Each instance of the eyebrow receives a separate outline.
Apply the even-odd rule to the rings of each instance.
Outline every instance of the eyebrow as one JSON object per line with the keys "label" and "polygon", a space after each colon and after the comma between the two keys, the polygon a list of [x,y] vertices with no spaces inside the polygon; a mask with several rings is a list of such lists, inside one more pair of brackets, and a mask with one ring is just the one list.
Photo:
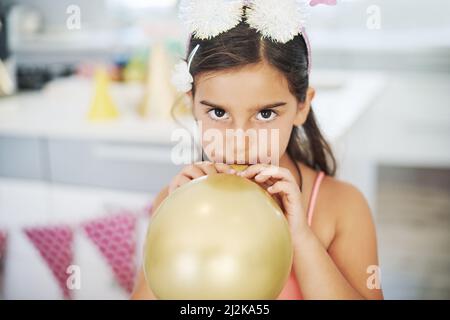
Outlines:
{"label": "eyebrow", "polygon": [[[267,105],[255,108],[253,109],[258,110],[260,110],[276,108],[276,107],[283,106],[287,104],[286,102],[276,102]],[[221,106],[210,102],[205,100],[200,101],[201,104],[215,108],[222,109],[227,109],[223,106]]]}

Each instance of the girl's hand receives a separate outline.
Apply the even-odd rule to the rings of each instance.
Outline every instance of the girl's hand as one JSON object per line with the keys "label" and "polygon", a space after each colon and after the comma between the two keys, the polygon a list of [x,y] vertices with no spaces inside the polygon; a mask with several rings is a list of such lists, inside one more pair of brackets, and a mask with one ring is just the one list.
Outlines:
{"label": "girl's hand", "polygon": [[267,190],[272,195],[277,196],[282,205],[282,208],[286,215],[289,225],[292,237],[297,236],[299,232],[309,225],[307,223],[307,218],[301,202],[301,193],[299,187],[291,173],[288,169],[267,164],[256,164],[250,166],[246,169],[237,173],[237,175],[251,179]]}
{"label": "girl's hand", "polygon": [[236,171],[226,164],[220,163],[215,163],[207,161],[197,162],[193,164],[189,165],[185,167],[174,177],[169,185],[169,194],[173,192],[177,188],[182,185],[196,178],[206,175],[218,173],[228,173],[232,174],[236,172]]}

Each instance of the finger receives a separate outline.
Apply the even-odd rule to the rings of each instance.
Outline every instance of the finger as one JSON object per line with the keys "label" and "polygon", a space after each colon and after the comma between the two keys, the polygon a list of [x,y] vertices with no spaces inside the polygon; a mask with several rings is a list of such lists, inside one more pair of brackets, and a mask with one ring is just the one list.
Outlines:
{"label": "finger", "polygon": [[240,176],[248,178],[252,178],[261,172],[269,167],[270,167],[270,165],[264,164],[257,164],[249,166],[247,169],[237,173]]}
{"label": "finger", "polygon": [[266,190],[271,186],[273,185],[273,181],[272,184],[269,180],[269,182],[257,183],[259,182],[255,181],[259,186],[265,190]]}
{"label": "finger", "polygon": [[233,174],[238,172],[229,165],[224,163],[215,163],[214,165],[218,173],[226,173]]}
{"label": "finger", "polygon": [[254,177],[254,180],[259,183],[265,183],[271,185],[274,183],[274,180],[279,180],[277,179],[273,179],[271,175],[266,175],[262,172],[258,174]]}
{"label": "finger", "polygon": [[254,180],[257,182],[263,183],[269,180],[270,179],[274,181],[279,180],[284,180],[292,182],[296,181],[295,180],[289,170],[285,168],[276,168],[276,170],[274,170],[273,166],[265,169],[261,171],[257,174],[255,175]]}
{"label": "finger", "polygon": [[268,176],[272,178],[272,179],[289,181],[290,182],[295,182],[295,179],[292,174],[288,169],[280,167],[276,167],[272,166],[272,167],[266,169],[260,172],[259,175],[264,176]]}
{"label": "finger", "polygon": [[288,194],[293,191],[293,188],[292,183],[285,181],[278,181],[268,188],[267,191],[271,194],[276,194],[281,193]]}
{"label": "finger", "polygon": [[197,163],[196,166],[202,170],[204,174],[204,175],[208,175],[217,173],[217,171],[213,163],[208,161],[204,161],[206,162]]}
{"label": "finger", "polygon": [[190,165],[182,170],[180,174],[190,178],[193,179],[200,177],[205,175],[205,174],[202,169],[201,169],[195,165]]}
{"label": "finger", "polygon": [[174,190],[182,185],[187,183],[193,180],[183,175],[178,175],[170,185],[169,188],[169,194],[173,192]]}

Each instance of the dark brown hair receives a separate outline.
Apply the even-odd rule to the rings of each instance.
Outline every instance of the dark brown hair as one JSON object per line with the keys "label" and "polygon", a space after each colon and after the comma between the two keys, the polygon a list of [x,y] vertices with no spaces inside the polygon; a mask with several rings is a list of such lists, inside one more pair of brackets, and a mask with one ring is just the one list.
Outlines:
{"label": "dark brown hair", "polygon": [[[200,47],[194,57],[190,69],[193,78],[202,73],[242,67],[246,65],[261,62],[263,59],[282,73],[288,81],[289,89],[299,102],[304,102],[309,84],[308,67],[308,55],[306,43],[301,33],[285,44],[262,38],[260,34],[246,23],[244,19],[235,27],[211,39],[201,40],[191,36],[188,47],[188,55],[199,43]],[[336,161],[329,145],[324,138],[317,124],[313,110],[311,109],[307,118],[302,127],[294,126],[288,144],[287,151],[290,157],[307,165],[316,170],[324,171],[327,175],[334,176],[336,171]],[[195,81],[191,92],[195,95]]]}

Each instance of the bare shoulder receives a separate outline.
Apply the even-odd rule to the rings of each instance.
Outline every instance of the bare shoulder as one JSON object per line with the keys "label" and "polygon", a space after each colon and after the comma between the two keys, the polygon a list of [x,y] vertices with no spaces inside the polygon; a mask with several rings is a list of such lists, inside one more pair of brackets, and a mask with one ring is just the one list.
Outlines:
{"label": "bare shoulder", "polygon": [[335,226],[336,231],[342,230],[343,228],[360,225],[364,221],[371,223],[372,215],[367,200],[363,194],[358,188],[351,184],[328,176],[324,180],[320,189],[321,197],[320,202],[321,210],[328,212],[332,212],[334,216]]}
{"label": "bare shoulder", "polygon": [[338,205],[338,207],[344,206],[347,208],[350,206],[359,208],[363,207],[368,206],[367,201],[365,197],[361,191],[355,186],[350,183],[339,180],[333,177],[327,176],[324,180],[322,185],[321,190],[329,199],[333,201],[334,205]]}
{"label": "bare shoulder", "polygon": [[366,299],[382,299],[383,297],[381,289],[374,290],[368,287],[368,273],[372,274],[373,279],[377,279],[369,267],[379,266],[377,250],[376,229],[368,203],[362,192],[352,184],[341,181],[331,177],[326,177],[323,183],[322,206],[322,225],[326,225],[326,217],[330,215],[334,216],[334,226],[330,227],[335,231],[327,247],[327,251],[335,264],[344,276],[355,289]]}

